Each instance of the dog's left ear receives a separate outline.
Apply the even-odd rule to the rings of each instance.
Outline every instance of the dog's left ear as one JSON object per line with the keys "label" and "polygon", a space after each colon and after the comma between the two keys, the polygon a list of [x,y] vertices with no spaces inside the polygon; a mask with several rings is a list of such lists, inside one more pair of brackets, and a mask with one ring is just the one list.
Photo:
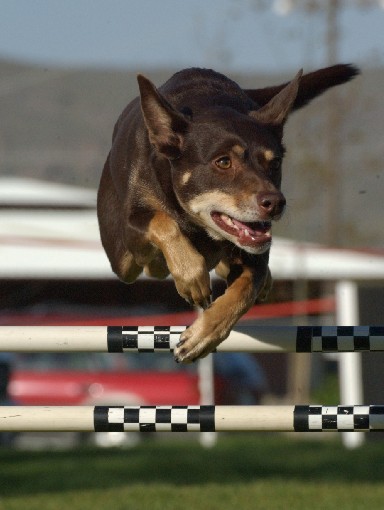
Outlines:
{"label": "dog's left ear", "polygon": [[282,135],[282,129],[293,106],[298,92],[300,81],[303,72],[301,69],[292,81],[290,82],[264,106],[257,110],[250,112],[250,115],[256,120],[261,123],[271,125],[278,130],[279,134]]}
{"label": "dog's left ear", "polygon": [[140,91],[141,105],[143,115],[151,143],[155,146],[158,151],[170,159],[176,159],[180,156],[183,143],[183,139],[188,127],[188,121],[181,113],[177,112],[159,92],[150,80],[142,75],[137,76]]}

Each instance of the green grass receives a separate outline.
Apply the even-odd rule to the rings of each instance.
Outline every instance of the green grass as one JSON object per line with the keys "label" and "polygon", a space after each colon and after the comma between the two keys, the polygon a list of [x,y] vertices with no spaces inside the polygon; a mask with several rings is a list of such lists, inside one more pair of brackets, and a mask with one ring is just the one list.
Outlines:
{"label": "green grass", "polygon": [[217,446],[209,450],[203,449],[196,440],[182,441],[147,439],[137,447],[129,450],[109,449],[82,449],[76,450],[31,452],[0,450],[0,510],[96,510],[100,509],[127,510],[217,510],[278,509],[299,510],[358,509],[365,508],[382,510],[384,498],[384,443],[376,441],[368,443],[358,450],[346,451],[338,440],[316,441],[309,439],[300,440],[279,435],[250,434],[221,436]]}
{"label": "green grass", "polygon": [[326,405],[337,405],[340,403],[339,384],[339,378],[338,373],[329,373],[325,378],[322,384],[314,391],[312,395],[311,402],[316,403],[326,403]]}

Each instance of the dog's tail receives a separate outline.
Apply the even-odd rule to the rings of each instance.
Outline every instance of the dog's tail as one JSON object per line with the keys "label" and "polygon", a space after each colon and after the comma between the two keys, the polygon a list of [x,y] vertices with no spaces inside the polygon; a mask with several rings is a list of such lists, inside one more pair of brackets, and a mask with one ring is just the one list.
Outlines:
{"label": "dog's tail", "polygon": [[[356,75],[360,74],[360,70],[352,64],[340,64],[325,68],[306,74],[301,77],[297,96],[292,108],[293,111],[306,105],[313,99],[325,91],[330,88],[347,82],[354,78]],[[243,91],[256,103],[261,107],[266,104],[287,85],[288,81],[286,83],[276,86],[259,89],[247,89]]]}

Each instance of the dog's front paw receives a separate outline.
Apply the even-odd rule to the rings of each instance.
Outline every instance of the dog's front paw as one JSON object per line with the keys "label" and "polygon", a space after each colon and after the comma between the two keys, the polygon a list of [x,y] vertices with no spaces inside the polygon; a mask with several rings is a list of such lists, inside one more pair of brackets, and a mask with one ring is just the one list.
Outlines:
{"label": "dog's front paw", "polygon": [[206,356],[210,353],[214,351],[217,346],[227,335],[216,327],[210,326],[209,321],[205,320],[203,316],[199,317],[194,323],[181,334],[179,343],[177,345],[174,351],[174,359],[179,363],[190,363]]}
{"label": "dog's front paw", "polygon": [[[200,335],[192,325],[180,336],[180,340],[176,347],[174,351],[174,358],[176,362],[181,363],[191,363],[203,356],[203,352],[205,353],[208,342]],[[205,355],[209,353],[209,350]]]}

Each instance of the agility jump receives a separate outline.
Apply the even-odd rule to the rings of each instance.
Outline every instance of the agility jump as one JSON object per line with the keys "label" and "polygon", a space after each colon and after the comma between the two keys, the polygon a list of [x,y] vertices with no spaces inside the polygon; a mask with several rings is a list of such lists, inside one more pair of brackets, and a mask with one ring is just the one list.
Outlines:
{"label": "agility jump", "polygon": [[[37,431],[130,432],[218,432],[222,431],[351,432],[384,431],[384,405],[352,405],[332,406],[310,405],[260,406],[191,406],[0,406],[0,432]],[[172,352],[186,326],[1,326],[0,331],[0,352],[148,352]],[[219,345],[217,350],[224,352],[342,352],[384,351],[384,326],[286,326],[282,327],[260,326],[236,326],[230,337]]]}

